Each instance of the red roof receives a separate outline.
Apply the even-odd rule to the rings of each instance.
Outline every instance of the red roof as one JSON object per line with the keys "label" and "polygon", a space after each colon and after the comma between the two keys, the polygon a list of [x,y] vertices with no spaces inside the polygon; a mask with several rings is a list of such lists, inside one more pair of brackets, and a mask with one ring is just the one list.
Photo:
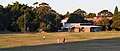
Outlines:
{"label": "red roof", "polygon": [[[99,17],[96,17],[92,18],[83,18],[86,20],[90,21],[97,22],[104,19],[105,18]],[[111,20],[113,18],[111,17],[107,17],[107,19]]]}
{"label": "red roof", "polygon": [[70,18],[66,17],[66,18],[62,20],[68,20]]}

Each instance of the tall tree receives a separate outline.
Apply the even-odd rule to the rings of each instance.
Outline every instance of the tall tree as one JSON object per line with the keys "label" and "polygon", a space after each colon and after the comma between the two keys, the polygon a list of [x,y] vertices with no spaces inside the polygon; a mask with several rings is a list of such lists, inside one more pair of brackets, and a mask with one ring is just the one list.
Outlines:
{"label": "tall tree", "polygon": [[78,9],[76,10],[72,13],[68,16],[70,16],[67,22],[70,23],[78,23],[85,22],[84,17],[86,16],[86,12],[84,10]]}
{"label": "tall tree", "polygon": [[[57,19],[61,17],[58,17],[59,13],[57,16],[57,12],[52,9],[49,5],[50,4],[48,4],[44,2],[43,1],[40,5],[39,3],[39,7],[37,8],[38,14],[38,16],[34,19],[37,20],[37,25],[39,25],[43,22],[47,25],[50,25],[50,29],[48,30],[52,31],[56,31],[54,30],[56,27],[56,20],[58,24],[59,23],[61,22],[59,20],[61,19]],[[42,27],[39,26],[38,30],[39,29]]]}
{"label": "tall tree", "polygon": [[115,20],[111,26],[113,29],[114,31],[116,27],[117,28],[120,28],[120,20],[116,20],[116,22]]}
{"label": "tall tree", "polygon": [[120,28],[120,16],[118,11],[118,7],[116,6],[114,11],[114,15],[112,19],[113,21],[113,22],[111,26],[113,29],[114,31],[116,27],[117,28]]}
{"label": "tall tree", "polygon": [[77,14],[70,14],[70,17],[67,22],[70,23],[80,23],[84,21],[84,18],[81,16]]}
{"label": "tall tree", "polygon": [[4,19],[3,14],[4,16],[3,12],[3,8],[4,9],[2,5],[0,5],[0,30],[3,31],[4,29]]}
{"label": "tall tree", "polygon": [[56,28],[56,32],[58,29],[59,20],[61,19],[59,14],[57,12],[55,20],[56,22],[56,27],[55,25]]}
{"label": "tall tree", "polygon": [[78,9],[73,12],[73,13],[81,16],[84,17],[86,16],[86,12],[84,10]]}
{"label": "tall tree", "polygon": [[110,11],[106,10],[103,10],[99,12],[98,15],[99,17],[103,17],[106,23],[106,27],[105,25],[106,28],[105,28],[107,32],[108,27],[107,22],[107,17],[112,17],[113,15]]}
{"label": "tall tree", "polygon": [[118,11],[118,7],[116,6],[114,11],[113,20],[112,18],[113,21],[120,20],[119,12]]}

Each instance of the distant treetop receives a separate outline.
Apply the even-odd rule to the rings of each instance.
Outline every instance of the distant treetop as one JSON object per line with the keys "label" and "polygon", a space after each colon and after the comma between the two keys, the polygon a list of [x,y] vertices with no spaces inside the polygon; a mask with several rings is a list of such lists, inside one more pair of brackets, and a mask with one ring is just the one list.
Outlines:
{"label": "distant treetop", "polygon": [[40,4],[38,5],[50,5],[48,4],[44,2],[43,2]]}

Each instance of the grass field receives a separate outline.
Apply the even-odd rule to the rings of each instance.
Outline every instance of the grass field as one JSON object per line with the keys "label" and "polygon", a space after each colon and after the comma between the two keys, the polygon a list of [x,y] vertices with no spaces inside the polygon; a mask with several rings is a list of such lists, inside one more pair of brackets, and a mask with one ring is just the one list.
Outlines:
{"label": "grass field", "polygon": [[[91,43],[92,40],[96,40],[100,39],[105,40],[109,40],[107,39],[113,40],[114,43],[114,40],[120,40],[120,32],[101,32],[87,33],[80,33],[66,32],[57,32],[55,33],[32,33],[20,34],[22,33],[14,34],[0,34],[0,49],[12,48],[19,47],[29,46],[27,47],[31,46],[35,46],[42,45],[40,47],[44,45],[45,46],[47,46],[43,44],[52,44],[57,43],[57,39],[59,38],[60,39],[60,43],[59,44],[63,45],[62,40],[63,42],[63,38],[66,38],[66,42],[70,42],[69,43],[65,43],[65,44],[69,44],[70,46],[70,43],[75,44],[73,43],[72,42],[78,43],[78,41],[82,42],[83,41],[87,42],[87,40],[89,45],[89,40]],[[42,37],[45,35],[46,37],[46,38],[44,41]],[[97,41],[92,41],[95,42]],[[106,42],[109,43],[111,42]]]}

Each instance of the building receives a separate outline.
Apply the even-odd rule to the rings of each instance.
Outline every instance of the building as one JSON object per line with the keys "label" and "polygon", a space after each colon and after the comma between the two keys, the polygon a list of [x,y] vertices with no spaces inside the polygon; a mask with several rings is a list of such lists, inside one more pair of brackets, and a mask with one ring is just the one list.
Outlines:
{"label": "building", "polygon": [[95,26],[90,23],[65,23],[62,28],[64,32],[97,32],[102,31],[102,27],[100,26]]}
{"label": "building", "polygon": [[[92,23],[67,23],[67,21],[69,18],[68,17],[66,18],[62,20],[61,19],[61,23],[63,23],[63,27],[62,28],[64,32],[97,32],[102,31],[102,26],[97,26],[95,25],[96,23],[97,22],[106,18],[101,17],[87,18],[83,18],[86,20],[94,22]],[[113,18],[111,17],[107,17],[107,19],[111,20]]]}
{"label": "building", "polygon": [[69,18],[67,16],[65,19],[61,20],[61,23],[64,25],[66,23]]}

